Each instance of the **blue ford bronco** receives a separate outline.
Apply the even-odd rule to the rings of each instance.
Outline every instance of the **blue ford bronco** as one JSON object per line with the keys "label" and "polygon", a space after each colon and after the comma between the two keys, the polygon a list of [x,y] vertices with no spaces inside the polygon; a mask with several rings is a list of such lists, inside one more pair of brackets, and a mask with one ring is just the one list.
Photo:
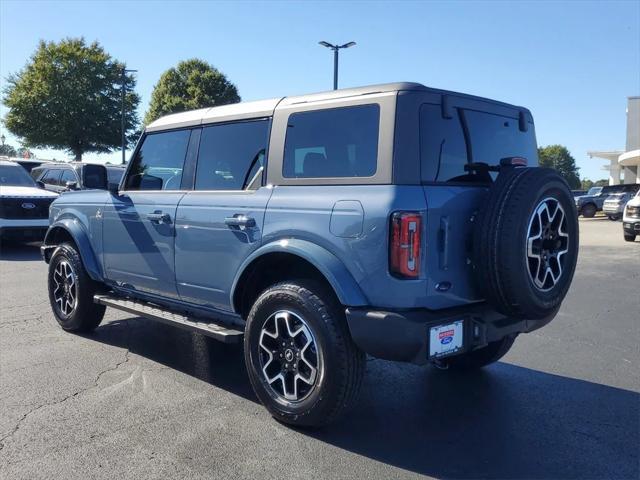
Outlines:
{"label": "blue ford bronco", "polygon": [[227,343],[244,342],[245,363],[255,394],[276,419],[293,425],[317,426],[331,422],[355,403],[365,368],[365,354],[384,359],[434,365],[442,369],[475,369],[496,361],[507,352],[518,335],[540,328],[554,318],[572,282],[578,251],[577,213],[571,192],[563,178],[550,169],[538,168],[533,118],[527,109],[477,97],[428,88],[417,83],[396,83],[209,108],[166,116],[146,126],[119,186],[106,190],[67,192],[50,206],[50,225],[41,253],[49,264],[48,283],[50,303],[57,321],[66,331],[89,331],[99,326],[107,306],[194,331]]}

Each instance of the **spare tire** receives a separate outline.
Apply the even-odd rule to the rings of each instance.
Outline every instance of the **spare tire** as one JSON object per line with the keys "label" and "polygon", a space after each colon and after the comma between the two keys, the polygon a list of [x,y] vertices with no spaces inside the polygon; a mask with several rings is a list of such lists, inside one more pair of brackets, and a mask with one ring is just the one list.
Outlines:
{"label": "spare tire", "polygon": [[536,168],[503,168],[490,190],[485,206],[479,213],[474,227],[473,258],[475,282],[480,293],[496,310],[508,316],[529,319],[540,319],[554,313],[566,296],[572,280],[578,256],[579,236],[577,214],[573,198],[567,182],[554,169]]}

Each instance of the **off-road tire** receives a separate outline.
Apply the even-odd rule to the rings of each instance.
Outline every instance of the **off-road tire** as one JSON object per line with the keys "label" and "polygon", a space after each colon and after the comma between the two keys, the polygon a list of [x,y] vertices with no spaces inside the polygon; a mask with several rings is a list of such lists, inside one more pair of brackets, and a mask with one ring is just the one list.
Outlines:
{"label": "off-road tire", "polygon": [[596,206],[592,204],[586,204],[580,209],[580,213],[583,217],[588,218],[592,218],[596,215],[597,210]]}
{"label": "off-road tire", "polygon": [[492,342],[483,347],[463,354],[450,357],[440,362],[450,370],[472,370],[482,368],[498,361],[510,350],[514,343],[517,335],[509,335],[500,340]]}
{"label": "off-road tire", "polygon": [[624,234],[624,240],[628,242],[634,242],[636,237],[636,235],[632,235]]}
{"label": "off-road tire", "polygon": [[[344,315],[344,310],[333,293],[319,283],[310,280],[284,282],[273,285],[262,293],[251,308],[245,327],[244,348],[245,361],[249,377],[255,393],[274,418],[286,424],[305,427],[317,427],[331,423],[350,409],[357,399],[365,369],[365,354],[356,347],[350,336]],[[304,318],[322,354],[323,368],[318,374],[316,382],[307,397],[298,402],[288,402],[274,394],[261,369],[259,339],[264,324],[270,316],[281,310],[288,310]]]}
{"label": "off-road tire", "polygon": [[[480,212],[474,226],[473,261],[475,285],[482,297],[498,311],[509,317],[532,319],[542,319],[553,313],[558,308],[568,291],[574,274],[578,253],[579,238],[577,215],[573,198],[566,181],[555,170],[544,168],[514,168],[501,171],[490,191],[484,207]],[[528,253],[528,242],[535,213],[547,201],[561,207],[563,212],[563,233],[568,233],[567,252],[562,255],[561,271],[553,287],[547,289],[536,286],[531,269],[531,258]],[[550,243],[555,245],[559,238],[556,231],[556,240]]]}
{"label": "off-road tire", "polygon": [[[86,332],[91,331],[97,327],[103,319],[106,307],[94,303],[93,298],[95,293],[99,292],[101,285],[90,278],[83,265],[79,254],[74,244],[66,243],[56,248],[52,255],[49,263],[48,278],[48,290],[51,307],[57,321],[64,330],[72,332]],[[75,289],[76,306],[67,315],[62,311],[60,306],[56,301],[55,296],[56,284],[54,278],[57,266],[63,261],[67,262],[71,267],[75,282]]]}

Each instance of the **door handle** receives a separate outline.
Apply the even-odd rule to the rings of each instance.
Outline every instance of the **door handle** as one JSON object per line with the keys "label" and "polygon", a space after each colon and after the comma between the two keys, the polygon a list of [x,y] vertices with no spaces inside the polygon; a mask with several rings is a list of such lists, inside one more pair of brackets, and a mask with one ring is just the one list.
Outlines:
{"label": "door handle", "polygon": [[256,226],[256,222],[254,218],[243,215],[237,214],[233,216],[225,218],[225,224],[229,226],[243,227],[248,228]]}
{"label": "door handle", "polygon": [[146,217],[151,223],[160,224],[167,224],[171,223],[171,219],[170,215],[166,213],[162,213],[161,211],[157,211],[152,213],[148,213]]}

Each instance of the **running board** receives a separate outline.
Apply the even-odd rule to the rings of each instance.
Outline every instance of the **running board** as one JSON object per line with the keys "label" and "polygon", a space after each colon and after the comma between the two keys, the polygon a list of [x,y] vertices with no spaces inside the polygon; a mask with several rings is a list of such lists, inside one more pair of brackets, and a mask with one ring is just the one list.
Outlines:
{"label": "running board", "polygon": [[100,294],[94,296],[94,302],[103,305],[141,316],[167,324],[175,326],[202,334],[208,336],[225,343],[239,343],[243,337],[243,331],[224,325],[214,320],[210,321],[204,321],[201,319],[174,312],[146,302],[128,299],[120,297]]}

